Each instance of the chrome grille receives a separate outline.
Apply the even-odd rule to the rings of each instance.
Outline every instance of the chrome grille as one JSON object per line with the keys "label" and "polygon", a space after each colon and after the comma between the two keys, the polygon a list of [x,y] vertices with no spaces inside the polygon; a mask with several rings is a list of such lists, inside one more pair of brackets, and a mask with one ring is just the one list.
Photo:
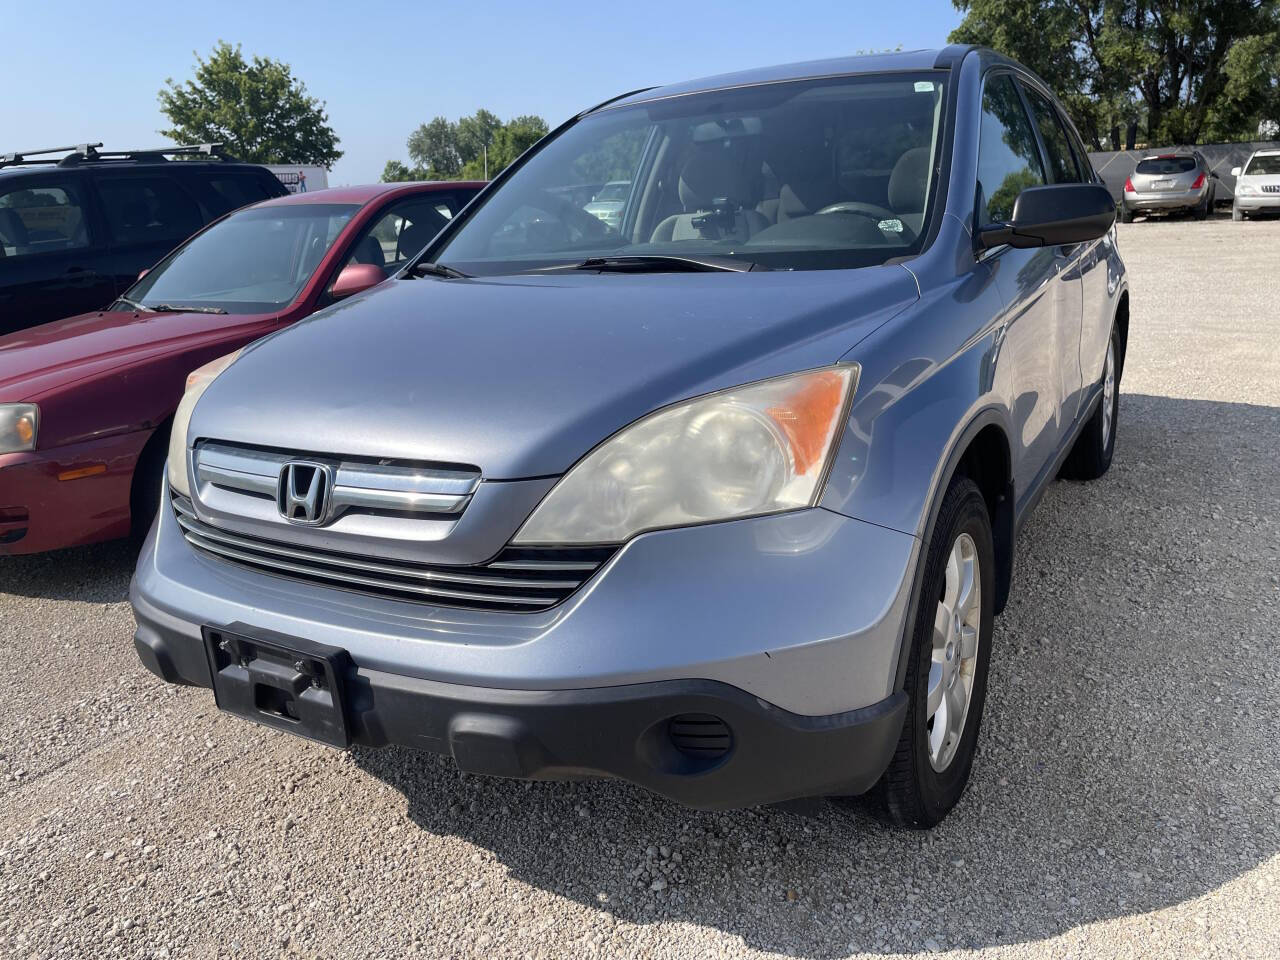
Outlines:
{"label": "chrome grille", "polygon": [[358,462],[237,446],[215,442],[203,442],[192,453],[193,472],[203,500],[207,499],[203,492],[212,490],[224,495],[276,500],[283,466],[302,455],[333,468],[334,484],[331,496],[331,520],[349,511],[375,514],[453,516],[464,510],[480,482],[480,471],[463,467],[442,469],[392,462]]}
{"label": "chrome grille", "polygon": [[1280,194],[1280,184],[1268,184],[1260,186],[1261,192],[1276,194]]}
{"label": "chrome grille", "polygon": [[449,566],[376,559],[340,552],[297,546],[231,532],[206,523],[198,517],[190,500],[176,495],[172,497],[173,511],[187,541],[200,552],[274,575],[381,596],[461,608],[529,612],[551,608],[577,590],[616,551],[614,547],[562,549],[544,548],[507,548],[492,561],[476,566]]}

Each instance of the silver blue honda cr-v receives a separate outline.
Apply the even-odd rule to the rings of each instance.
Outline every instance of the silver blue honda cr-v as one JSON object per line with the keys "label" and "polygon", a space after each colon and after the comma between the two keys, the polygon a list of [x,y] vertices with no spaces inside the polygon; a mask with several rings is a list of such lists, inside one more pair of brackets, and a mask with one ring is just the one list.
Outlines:
{"label": "silver blue honda cr-v", "polygon": [[[1114,201],[1092,172],[1079,137],[1051,93],[1030,71],[985,49],[953,48],[786,66],[630,93],[573,118],[505,171],[397,277],[193,374],[173,429],[164,506],[140,559],[132,593],[141,660],[164,680],[213,688],[219,708],[329,744],[398,744],[449,754],[463,770],[509,777],[617,776],[692,806],[719,807],[867,793],[894,823],[935,825],[960,798],[970,771],[984,703],[994,617],[1009,597],[1016,533],[1052,479],[1100,477],[1113,457],[1128,314],[1126,277],[1113,234]],[[607,222],[585,209],[603,184],[628,184],[617,218]]]}

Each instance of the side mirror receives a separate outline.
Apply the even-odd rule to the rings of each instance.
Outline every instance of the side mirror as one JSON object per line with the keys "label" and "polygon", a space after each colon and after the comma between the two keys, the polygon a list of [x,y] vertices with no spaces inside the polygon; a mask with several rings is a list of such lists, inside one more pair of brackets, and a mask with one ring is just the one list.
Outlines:
{"label": "side mirror", "polygon": [[1241,175],[1242,169],[1240,166],[1236,166],[1231,169],[1231,176],[1237,178]]}
{"label": "side mirror", "polygon": [[387,277],[383,269],[373,264],[353,263],[344,267],[335,280],[330,290],[331,297],[336,300],[348,297],[364,291],[382,282]]}
{"label": "side mirror", "polygon": [[1015,199],[1011,221],[992,224],[980,230],[977,237],[980,247],[987,249],[1006,244],[1018,248],[1029,248],[1086,242],[1103,237],[1113,224],[1116,214],[1116,202],[1106,187],[1098,184],[1070,183],[1025,189]]}

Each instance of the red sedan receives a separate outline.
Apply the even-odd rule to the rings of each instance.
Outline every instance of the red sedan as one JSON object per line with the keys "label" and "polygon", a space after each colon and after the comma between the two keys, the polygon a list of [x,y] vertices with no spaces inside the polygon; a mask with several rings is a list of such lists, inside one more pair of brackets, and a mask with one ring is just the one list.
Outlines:
{"label": "red sedan", "polygon": [[215,222],[180,246],[105,311],[80,315],[0,337],[0,555],[34,553],[122,537],[148,526],[158,501],[171,420],[191,370],[387,278],[416,253],[484,186],[480,182],[369,185],[281,197],[239,210]]}

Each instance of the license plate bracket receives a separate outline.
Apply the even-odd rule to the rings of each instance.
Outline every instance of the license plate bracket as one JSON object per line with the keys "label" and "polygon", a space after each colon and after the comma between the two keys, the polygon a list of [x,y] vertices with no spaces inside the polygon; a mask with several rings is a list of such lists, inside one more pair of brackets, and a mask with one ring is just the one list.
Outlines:
{"label": "license plate bracket", "polygon": [[259,723],[336,747],[347,747],[350,742],[343,682],[350,660],[345,650],[298,638],[253,636],[236,629],[203,628],[203,634],[218,709]]}
{"label": "license plate bracket", "polygon": [[1174,186],[1174,181],[1171,179],[1162,179],[1153,181],[1153,189],[1162,190],[1172,189]]}

